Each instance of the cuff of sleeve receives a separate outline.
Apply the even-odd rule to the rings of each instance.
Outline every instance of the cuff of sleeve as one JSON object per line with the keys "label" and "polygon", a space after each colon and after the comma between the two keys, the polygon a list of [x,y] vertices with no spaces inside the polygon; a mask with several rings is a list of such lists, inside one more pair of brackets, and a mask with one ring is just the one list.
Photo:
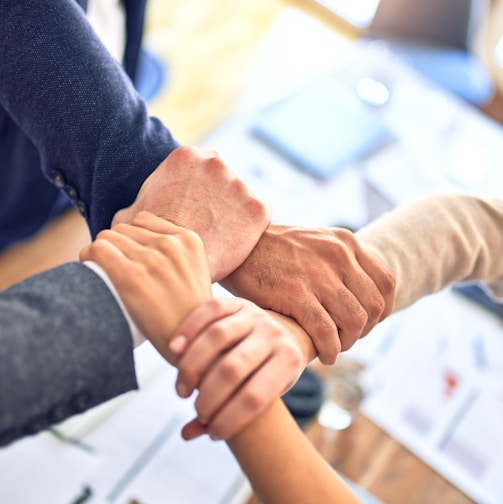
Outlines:
{"label": "cuff of sleeve", "polygon": [[96,263],[92,261],[86,261],[82,263],[96,273],[104,282],[114,296],[119,306],[120,307],[129,326],[134,348],[142,344],[146,339],[141,332],[129,314],[120,297],[115,287],[104,269]]}

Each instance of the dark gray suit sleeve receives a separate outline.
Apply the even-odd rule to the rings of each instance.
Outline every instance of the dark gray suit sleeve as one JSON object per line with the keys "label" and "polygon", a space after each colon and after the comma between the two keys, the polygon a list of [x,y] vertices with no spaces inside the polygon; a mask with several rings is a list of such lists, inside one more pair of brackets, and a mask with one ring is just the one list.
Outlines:
{"label": "dark gray suit sleeve", "polygon": [[70,263],[30,278],[0,293],[0,446],[27,435],[33,434],[70,416],[88,409],[118,395],[137,387],[134,365],[132,343],[129,328],[113,296],[99,277],[85,266],[77,263]]}

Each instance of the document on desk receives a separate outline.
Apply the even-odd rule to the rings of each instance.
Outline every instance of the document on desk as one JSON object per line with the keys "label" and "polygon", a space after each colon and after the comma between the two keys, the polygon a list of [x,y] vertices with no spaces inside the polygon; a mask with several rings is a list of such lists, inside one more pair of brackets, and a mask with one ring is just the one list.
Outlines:
{"label": "document on desk", "polygon": [[243,504],[249,495],[249,488],[239,465],[224,442],[213,442],[206,438],[185,442],[180,435],[181,426],[194,417],[193,402],[179,399],[174,392],[175,369],[165,365],[165,370],[157,376],[141,391],[130,393],[131,397],[106,419],[93,428],[78,444],[65,443],[45,433],[19,442],[0,451],[0,502],[7,504],[49,503],[54,504],[128,504],[134,502],[145,504],[171,503],[178,504]]}
{"label": "document on desk", "polygon": [[202,503],[228,504],[233,502],[234,497],[244,482],[244,476],[234,458],[224,442],[214,443],[206,437],[190,442],[184,442],[180,435],[181,427],[194,416],[192,402],[179,400],[174,393],[174,371],[169,367],[151,386],[107,422],[85,439],[99,450],[101,470],[97,470],[91,478],[92,488],[100,502],[127,504],[136,501],[142,504],[169,502],[184,504],[198,504]]}
{"label": "document on desk", "polygon": [[501,319],[451,291],[446,291],[425,299],[391,318],[381,331],[380,347],[374,347],[375,357],[369,368],[369,378],[374,386],[362,407],[364,413],[478,503],[483,504],[500,504],[503,493],[503,460],[501,456],[503,449],[503,331]]}

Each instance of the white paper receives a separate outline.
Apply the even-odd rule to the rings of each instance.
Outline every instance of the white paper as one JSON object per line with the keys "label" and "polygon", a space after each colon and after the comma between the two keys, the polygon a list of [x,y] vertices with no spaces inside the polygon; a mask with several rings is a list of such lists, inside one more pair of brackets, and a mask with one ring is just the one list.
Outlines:
{"label": "white paper", "polygon": [[85,504],[128,504],[134,499],[143,504],[157,504],[167,502],[171,504],[242,504],[249,496],[249,488],[238,464],[224,442],[211,442],[207,437],[189,442],[184,442],[180,435],[181,427],[196,415],[192,400],[183,400],[177,397],[174,390],[176,370],[161,360],[147,342],[138,353],[137,364],[144,385],[140,391],[130,393],[112,408],[90,411],[85,420],[70,422],[59,427],[60,431],[68,435],[86,432],[80,439],[84,448],[64,443],[46,433],[22,440],[0,451],[0,502],[8,504],[38,504],[48,502],[52,504],[73,504],[87,487],[92,494],[85,500]]}
{"label": "white paper", "polygon": [[500,504],[503,493],[503,461],[500,456],[503,445],[501,426],[503,422],[503,375],[501,368],[503,345],[503,329],[501,320],[449,290],[421,301],[390,319],[388,330],[379,335],[381,350],[368,360],[371,391],[362,406],[362,411],[459,488],[479,503]]}

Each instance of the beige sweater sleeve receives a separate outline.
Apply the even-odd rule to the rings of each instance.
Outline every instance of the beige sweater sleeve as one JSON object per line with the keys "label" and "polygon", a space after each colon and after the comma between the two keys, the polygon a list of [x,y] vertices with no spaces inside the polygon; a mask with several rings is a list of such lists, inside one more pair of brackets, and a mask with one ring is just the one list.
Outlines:
{"label": "beige sweater sleeve", "polygon": [[496,295],[503,296],[503,199],[482,199],[471,195],[457,194],[433,195],[406,206],[395,209],[359,231],[356,235],[363,246],[380,258],[396,276],[396,292],[394,312],[404,308],[424,296],[439,291],[450,283],[478,280],[488,282]]}

